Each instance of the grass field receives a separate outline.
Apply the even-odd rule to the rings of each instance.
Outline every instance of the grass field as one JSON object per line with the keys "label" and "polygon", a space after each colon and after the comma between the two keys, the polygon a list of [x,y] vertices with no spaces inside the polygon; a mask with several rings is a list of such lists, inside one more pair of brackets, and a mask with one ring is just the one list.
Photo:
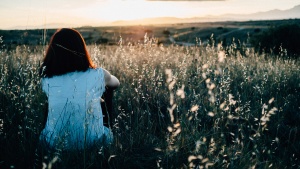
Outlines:
{"label": "grass field", "polygon": [[[44,168],[300,168],[300,162],[300,68],[300,62],[296,60],[283,59],[279,57],[256,53],[251,49],[244,48],[242,52],[238,51],[234,43],[224,49],[220,46],[216,47],[199,45],[192,47],[182,47],[174,45],[166,46],[157,46],[156,39],[145,37],[141,43],[134,45],[122,43],[118,46],[90,45],[89,50],[96,64],[107,69],[119,78],[121,85],[115,92],[114,98],[113,125],[114,141],[112,145],[107,147],[98,147],[80,152],[62,152],[58,155],[43,154],[48,158],[43,158]],[[45,97],[41,90],[38,70],[45,47],[30,47],[22,45],[10,51],[4,49],[0,50],[0,119],[1,151],[0,168],[22,168],[32,165],[43,116]]]}

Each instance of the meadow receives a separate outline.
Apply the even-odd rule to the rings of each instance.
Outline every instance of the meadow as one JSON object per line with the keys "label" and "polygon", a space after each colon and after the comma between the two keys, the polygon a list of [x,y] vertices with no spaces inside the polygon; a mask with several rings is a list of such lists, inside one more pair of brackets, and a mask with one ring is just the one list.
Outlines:
{"label": "meadow", "polygon": [[[118,46],[96,45],[89,45],[88,47],[94,61],[99,66],[104,67],[119,78],[121,85],[114,93],[113,123],[111,127],[114,134],[114,143],[109,146],[97,146],[87,150],[75,152],[62,152],[58,154],[48,154],[44,152],[42,162],[44,168],[224,168],[300,168],[300,124],[300,65],[299,61],[263,53],[258,55],[252,48],[238,48],[236,42],[224,47],[219,44],[214,44],[213,38],[206,46],[197,41],[196,46],[188,47],[173,45],[157,45],[157,39],[145,36],[142,42],[137,44],[119,42]],[[34,46],[18,45],[15,49],[7,50],[2,47],[0,51],[0,127],[1,151],[0,168],[31,168],[36,156],[37,139],[42,127],[43,114],[46,97],[41,90],[38,71],[46,46]]]}

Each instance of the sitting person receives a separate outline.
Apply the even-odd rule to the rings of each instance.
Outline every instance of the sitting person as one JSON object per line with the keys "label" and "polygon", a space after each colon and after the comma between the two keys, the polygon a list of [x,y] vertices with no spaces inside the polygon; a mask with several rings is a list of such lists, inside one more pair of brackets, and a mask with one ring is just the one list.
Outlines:
{"label": "sitting person", "polygon": [[[64,28],[56,31],[52,37],[40,70],[42,88],[48,98],[48,108],[45,121],[45,126],[40,135],[40,141],[46,144],[53,149],[68,150],[75,150],[87,148],[97,142],[108,143],[112,142],[112,133],[108,127],[104,125],[101,104],[100,105],[101,97],[107,87],[111,89],[117,88],[120,84],[118,79],[103,68],[98,68],[94,65],[86,48],[85,41],[79,32],[73,29]],[[110,100],[112,96],[110,93]]]}

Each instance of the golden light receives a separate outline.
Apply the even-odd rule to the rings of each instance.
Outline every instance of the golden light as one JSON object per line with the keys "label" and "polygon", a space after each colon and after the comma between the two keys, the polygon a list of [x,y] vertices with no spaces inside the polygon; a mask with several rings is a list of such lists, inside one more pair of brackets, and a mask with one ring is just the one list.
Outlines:
{"label": "golden light", "polygon": [[[98,18],[104,19],[108,21],[125,20],[132,20],[148,18],[159,17],[170,16],[175,13],[177,13],[178,8],[177,5],[170,5],[169,3],[157,1],[135,0],[116,0],[112,1],[107,1],[99,2],[98,5],[89,8],[90,11],[95,11],[93,12],[88,12],[89,16],[89,18],[97,19]],[[101,4],[101,8],[100,10],[100,6]]]}

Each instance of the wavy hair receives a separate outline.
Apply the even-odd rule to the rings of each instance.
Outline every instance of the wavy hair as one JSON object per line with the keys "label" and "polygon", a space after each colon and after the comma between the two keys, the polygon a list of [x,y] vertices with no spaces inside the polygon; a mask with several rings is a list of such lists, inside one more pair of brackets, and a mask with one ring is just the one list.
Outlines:
{"label": "wavy hair", "polygon": [[87,50],[85,42],[81,34],[77,30],[68,28],[63,28],[57,30],[51,38],[51,39],[41,66],[39,74],[43,77],[51,77],[77,71],[85,71],[89,68],[95,68],[95,66],[91,59],[91,58]]}

